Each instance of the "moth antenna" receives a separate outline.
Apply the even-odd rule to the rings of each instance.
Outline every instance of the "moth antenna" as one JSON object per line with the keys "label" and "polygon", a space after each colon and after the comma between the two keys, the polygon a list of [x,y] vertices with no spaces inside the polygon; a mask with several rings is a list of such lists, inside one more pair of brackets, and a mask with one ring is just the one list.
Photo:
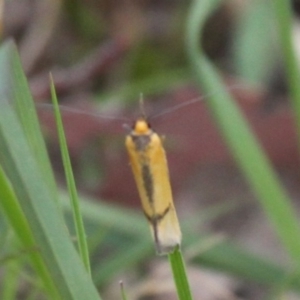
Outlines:
{"label": "moth antenna", "polygon": [[146,115],[145,111],[144,100],[143,93],[140,93],[139,104],[140,114],[142,119],[146,119]]}
{"label": "moth antenna", "polygon": [[[59,105],[59,110],[69,112],[77,114],[86,115],[99,119],[106,119],[113,120],[128,121],[128,118],[122,117],[111,116],[102,114],[89,112],[79,109],[63,105]],[[53,109],[53,105],[48,103],[40,103],[42,104],[38,104],[37,107],[45,108],[49,109]]]}
{"label": "moth antenna", "polygon": [[[204,101],[215,95],[219,94],[221,92],[217,91],[215,91],[205,95],[194,98],[184,102],[176,105],[168,109],[166,109],[163,111],[152,116],[151,115],[151,119],[155,119],[178,110],[184,107],[200,102]],[[237,84],[236,85],[232,85],[229,87],[225,89],[228,91],[237,90],[245,88],[245,85],[241,84]]]}

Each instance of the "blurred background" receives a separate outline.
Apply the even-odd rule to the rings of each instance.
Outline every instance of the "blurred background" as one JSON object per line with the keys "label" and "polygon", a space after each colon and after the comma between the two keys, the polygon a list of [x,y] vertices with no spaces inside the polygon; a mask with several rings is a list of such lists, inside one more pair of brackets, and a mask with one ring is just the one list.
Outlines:
{"label": "blurred background", "polygon": [[[188,228],[195,233],[206,234],[212,239],[212,247],[219,238],[229,240],[257,255],[284,264],[286,259],[252,192],[232,159],[205,106],[210,96],[201,93],[201,89],[194,83],[186,53],[186,25],[190,1],[172,0],[63,0],[8,0],[4,2],[2,34],[3,39],[13,38],[16,42],[37,108],[58,182],[63,188],[65,181],[52,110],[42,105],[50,102],[49,71],[53,76],[60,104],[70,109],[62,108],[63,118],[78,189],[91,197],[140,211],[140,203],[124,147],[124,138],[127,132],[123,124],[131,125],[139,111],[139,97],[142,92],[145,102],[145,109],[154,130],[164,137],[175,201],[180,220],[192,219],[196,222]],[[202,43],[208,56],[218,68],[228,89],[238,103],[289,192],[296,205],[299,197],[299,169],[296,140],[292,113],[289,106],[286,83],[276,27],[276,19],[268,1],[254,0],[225,0],[207,22]],[[190,276],[196,299],[264,299],[268,293],[268,288],[222,272],[204,270],[198,266],[190,266]],[[136,276],[137,270],[131,275],[127,289],[132,291],[132,299],[176,299],[163,263],[147,259],[137,268],[148,269],[141,278]],[[293,2],[294,24],[293,38],[296,50],[300,49],[300,36],[298,16],[300,9],[299,1]],[[118,299],[113,297],[120,275],[116,274],[104,288],[107,293],[107,299]],[[194,99],[200,100],[180,108],[175,107]],[[287,299],[300,299],[291,295]]]}

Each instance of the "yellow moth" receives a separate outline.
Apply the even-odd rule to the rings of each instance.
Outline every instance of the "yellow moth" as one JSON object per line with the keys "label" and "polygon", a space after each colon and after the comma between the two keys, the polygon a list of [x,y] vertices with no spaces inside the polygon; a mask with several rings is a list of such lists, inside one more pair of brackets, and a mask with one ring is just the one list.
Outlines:
{"label": "yellow moth", "polygon": [[166,254],[172,252],[181,242],[181,232],[173,201],[168,169],[165,151],[163,147],[162,141],[158,134],[152,130],[144,116],[136,120],[130,133],[126,138],[126,147],[128,151],[132,169],[142,204],[144,213],[149,223],[156,248],[157,254]]}
{"label": "yellow moth", "polygon": [[[173,201],[166,156],[162,141],[158,134],[152,130],[143,113],[143,103],[141,102],[142,117],[136,120],[130,133],[126,138],[126,147],[128,151],[132,169],[142,204],[144,213],[149,223],[158,254],[166,254],[172,252],[175,248],[181,244],[181,232]],[[197,97],[188,101],[179,104],[161,113],[156,115],[156,117],[166,114],[186,106],[202,101],[211,95],[206,95],[201,97]],[[70,112],[94,116],[98,118],[100,114],[87,113],[80,110],[61,105],[60,108]],[[101,115],[102,118],[113,119],[121,119],[114,117]],[[228,88],[232,90],[244,87],[240,85]],[[48,107],[48,104],[42,105]]]}

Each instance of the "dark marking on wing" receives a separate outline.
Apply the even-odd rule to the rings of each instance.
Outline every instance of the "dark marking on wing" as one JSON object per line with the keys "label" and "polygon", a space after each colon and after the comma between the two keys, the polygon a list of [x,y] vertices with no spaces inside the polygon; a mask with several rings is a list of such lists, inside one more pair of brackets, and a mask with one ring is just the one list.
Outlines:
{"label": "dark marking on wing", "polygon": [[169,206],[162,212],[164,213],[158,214],[154,214],[153,216],[149,216],[144,210],[144,213],[146,217],[151,224],[155,224],[160,222],[167,214],[170,210],[171,208],[171,204],[169,204]]}
{"label": "dark marking on wing", "polygon": [[165,217],[170,210],[171,208],[171,204],[169,204],[169,206],[160,214],[156,214],[153,216],[152,217],[150,216],[144,211],[144,214],[149,222],[153,226],[154,238],[155,242],[158,252],[161,252],[161,247],[160,242],[158,236],[158,230],[157,226],[160,221]]}
{"label": "dark marking on wing", "polygon": [[151,174],[149,165],[147,164],[142,164],[142,175],[144,187],[148,198],[150,203],[153,203],[153,179]]}

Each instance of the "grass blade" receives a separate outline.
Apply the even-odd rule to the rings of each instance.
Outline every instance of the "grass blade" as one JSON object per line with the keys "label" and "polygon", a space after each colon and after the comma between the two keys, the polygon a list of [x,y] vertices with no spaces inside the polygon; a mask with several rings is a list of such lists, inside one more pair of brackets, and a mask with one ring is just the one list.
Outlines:
{"label": "grass blade", "polygon": [[36,244],[28,223],[22,211],[17,199],[7,178],[4,173],[2,168],[0,165],[0,204],[3,211],[5,215],[8,219],[11,225],[14,229],[18,237],[27,249],[32,249],[28,253],[31,259],[33,266],[38,274],[42,278],[48,293],[54,298],[58,298],[59,296],[48,271],[39,253],[36,248]]}
{"label": "grass blade", "polygon": [[277,51],[273,51],[274,47],[274,11],[270,7],[269,1],[262,1],[255,1],[245,9],[239,17],[234,31],[235,35],[233,41],[233,47],[232,51],[236,72],[240,75],[242,79],[257,85],[260,85],[268,80],[273,69],[275,61],[278,57]]}
{"label": "grass blade", "polygon": [[7,42],[1,49],[3,56],[0,56],[0,60],[1,68],[5,69],[5,77],[0,83],[1,94],[3,98],[9,99],[16,110],[19,119],[29,144],[38,162],[38,164],[50,188],[50,191],[54,193],[52,198],[57,199],[57,190],[55,181],[43,136],[41,132],[38,118],[36,114],[36,110],[24,72],[23,72],[20,60],[16,47],[12,42]]}
{"label": "grass blade", "polygon": [[88,273],[91,274],[88,246],[87,247],[86,235],[85,231],[82,217],[80,211],[80,205],[73,173],[67,145],[66,138],[64,132],[62,120],[59,108],[56,94],[53,79],[50,74],[50,81],[52,101],[53,102],[56,121],[61,151],[62,157],[65,173],[68,188],[73,210],[73,215],[78,243],[79,247],[79,251],[82,260]]}
{"label": "grass blade", "polygon": [[239,164],[252,188],[256,193],[260,202],[289,255],[299,269],[300,265],[300,242],[299,235],[300,231],[299,224],[296,217],[294,208],[291,206],[290,201],[280,183],[278,178],[255,138],[251,132],[243,116],[227,92],[223,84],[216,71],[205,56],[198,44],[199,33],[202,29],[205,21],[212,10],[216,8],[220,1],[218,0],[195,0],[191,8],[188,20],[187,39],[187,48],[190,61],[197,81],[207,93],[213,91],[216,93],[212,96],[210,100],[206,102],[218,125],[234,157]]}
{"label": "grass blade", "polygon": [[125,290],[124,285],[122,281],[120,281],[120,288],[121,292],[122,300],[128,300],[127,295]]}
{"label": "grass blade", "polygon": [[177,291],[177,294],[180,300],[193,300],[187,276],[183,259],[180,249],[177,247],[174,252],[169,254],[168,256],[170,264],[172,268],[172,270],[173,276]]}
{"label": "grass blade", "polygon": [[300,88],[299,81],[300,83],[299,63],[296,57],[293,45],[292,36],[292,7],[291,1],[281,0],[273,0],[272,4],[276,15],[277,25],[282,52],[283,52],[284,64],[286,71],[287,81],[289,88],[293,107],[293,111],[295,115],[295,119],[298,136],[298,146],[300,150]]}
{"label": "grass blade", "polygon": [[[0,126],[0,162],[11,183],[24,215],[27,221],[32,235],[48,270],[62,299],[67,300],[84,299],[88,299],[92,300],[99,299],[98,293],[89,276],[85,270],[73,245],[70,239],[60,212],[53,198],[55,191],[51,191],[47,178],[40,168],[36,155],[33,151],[31,146],[29,146],[27,137],[17,115],[9,103],[9,98],[5,97],[6,93],[1,90],[1,95]],[[0,62],[6,61],[11,62],[17,55],[12,44],[9,43],[4,45],[0,52]],[[12,87],[22,90],[11,83],[8,87]],[[10,73],[11,69],[8,66],[6,71]],[[8,78],[12,77],[7,73]],[[0,70],[2,66],[0,63]]]}

